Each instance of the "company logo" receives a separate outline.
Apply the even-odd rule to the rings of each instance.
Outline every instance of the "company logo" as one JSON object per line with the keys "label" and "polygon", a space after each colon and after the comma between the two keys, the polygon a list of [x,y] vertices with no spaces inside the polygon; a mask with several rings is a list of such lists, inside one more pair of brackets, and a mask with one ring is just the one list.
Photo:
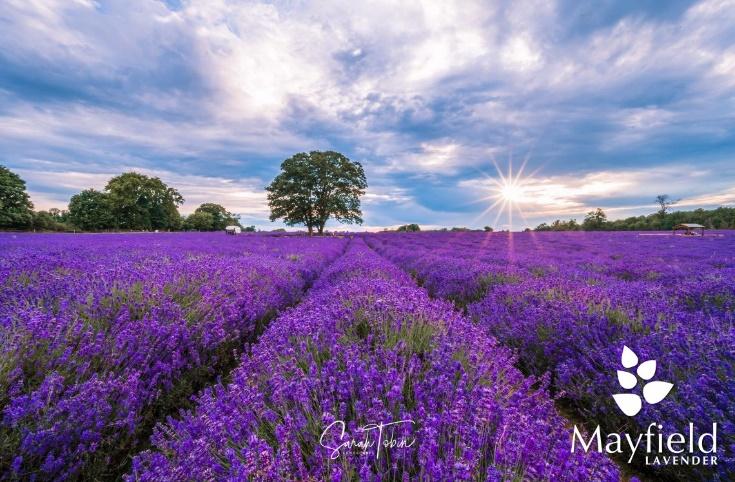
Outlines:
{"label": "company logo", "polygon": [[[644,384],[642,389],[643,399],[650,404],[656,404],[665,398],[673,387],[672,383],[661,381],[649,381],[654,377],[656,370],[656,360],[647,360],[639,365],[638,356],[628,347],[624,345],[621,357],[621,361],[623,368],[631,370],[637,366],[635,374],[624,370],[617,370],[618,382],[623,389],[632,390],[638,385],[638,378],[642,379]],[[613,395],[615,402],[624,414],[631,417],[636,415],[642,410],[642,399],[637,393],[619,393]]]}
{"label": "company logo", "polygon": [[[656,421],[648,424],[644,433],[603,433],[600,425],[587,435],[575,425],[572,432],[571,452],[575,452],[578,445],[585,452],[594,451],[611,455],[629,453],[628,463],[632,463],[637,454],[641,455],[642,461],[648,466],[679,465],[718,465],[717,442],[718,426],[716,422],[711,423],[711,432],[706,430],[702,424],[697,426],[691,421],[683,431],[680,427],[667,427],[664,431],[664,424]],[[623,389],[631,391],[639,385],[639,377],[642,381],[642,397],[634,392],[613,394],[613,399],[624,414],[630,417],[637,415],[642,409],[643,400],[649,404],[656,404],[663,400],[671,391],[673,384],[665,381],[653,381],[657,369],[655,360],[648,360],[639,364],[639,357],[628,347],[624,345],[621,357],[621,362],[624,370],[617,370],[618,382]]]}

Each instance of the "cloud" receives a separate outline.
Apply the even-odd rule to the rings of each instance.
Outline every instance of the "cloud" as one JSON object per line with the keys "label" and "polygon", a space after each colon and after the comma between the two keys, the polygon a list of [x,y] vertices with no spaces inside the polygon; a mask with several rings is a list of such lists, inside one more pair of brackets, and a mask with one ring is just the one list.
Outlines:
{"label": "cloud", "polygon": [[677,202],[677,206],[680,207],[692,208],[705,206],[708,207],[716,207],[735,204],[735,188],[730,188],[715,192],[707,193],[681,199]]}
{"label": "cloud", "polygon": [[[565,1],[440,2],[230,2],[223,0],[193,0],[177,2],[113,1],[10,0],[0,4],[0,162],[25,173],[37,204],[64,203],[84,179],[80,173],[108,178],[126,166],[162,173],[184,186],[192,200],[211,195],[262,217],[263,186],[277,173],[279,162],[296,152],[332,148],[364,163],[369,181],[365,220],[372,226],[410,222],[469,224],[485,209],[470,202],[483,174],[494,160],[501,163],[528,156],[528,171],[538,172],[533,189],[538,216],[572,214],[603,201],[612,209],[642,210],[653,190],[669,193],[693,203],[727,199],[735,174],[729,166],[735,153],[735,30],[735,3],[731,0],[675,1],[666,4],[599,2],[593,6]],[[708,173],[691,178],[692,171]],[[56,180],[42,176],[54,172]]]}
{"label": "cloud", "polygon": [[[569,217],[583,218],[587,212],[599,207],[610,213],[613,219],[628,215],[649,214],[655,210],[655,195],[668,194],[674,199],[679,199],[677,206],[683,208],[702,206],[715,207],[735,202],[735,190],[730,185],[729,181],[711,182],[712,172],[679,165],[644,169],[591,172],[577,176],[563,175],[538,177],[534,176],[521,177],[515,186],[516,198],[512,204],[513,210],[523,214],[527,220],[548,220],[552,218]],[[458,182],[458,189],[467,190],[474,199],[490,204],[503,199],[502,188],[489,179],[471,179]],[[502,206],[493,211],[498,214]]]}
{"label": "cloud", "polygon": [[522,36],[517,36],[510,39],[505,45],[502,51],[501,58],[503,65],[508,69],[522,72],[538,68],[541,61],[541,55],[530,43],[527,39]]}

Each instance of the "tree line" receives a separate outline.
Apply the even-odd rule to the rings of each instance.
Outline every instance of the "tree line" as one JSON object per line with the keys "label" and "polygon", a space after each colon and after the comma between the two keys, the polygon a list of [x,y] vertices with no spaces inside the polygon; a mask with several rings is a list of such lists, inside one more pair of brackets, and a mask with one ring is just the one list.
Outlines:
{"label": "tree line", "polygon": [[[127,172],[110,179],[102,191],[87,189],[71,197],[67,210],[35,211],[22,179],[4,166],[0,166],[0,229],[74,231],[128,230],[132,231],[179,230],[218,231],[230,225],[241,226],[237,215],[229,212],[221,205],[213,203],[202,204],[190,215],[182,216],[178,210],[185,200],[176,189],[165,184],[161,179],[134,172]],[[298,153],[282,162],[280,174],[266,187],[271,221],[282,219],[289,226],[304,225],[310,235],[315,231],[322,234],[329,218],[342,223],[362,223],[360,200],[367,187],[365,173],[360,163],[352,161],[342,154],[334,151],[312,151],[308,153]],[[247,226],[243,231],[255,231],[255,226]]]}
{"label": "tree line", "polygon": [[[168,231],[183,230],[211,231],[222,230],[229,225],[240,225],[238,216],[227,211],[223,206],[213,203],[203,203],[189,216],[182,216],[177,209],[185,200],[176,189],[168,186],[157,177],[151,177],[135,172],[127,172],[110,179],[103,190],[87,189],[73,195],[66,210],[54,209],[35,211],[22,178],[7,168],[0,165],[0,229],[71,231],[75,230],[90,231],[122,230],[139,231],[164,230]],[[255,231],[255,226],[248,226],[244,231]]]}
{"label": "tree line", "polygon": [[715,209],[707,210],[701,208],[690,211],[671,211],[671,207],[678,203],[665,194],[656,196],[655,202],[659,205],[659,209],[654,213],[609,221],[604,211],[600,208],[588,212],[581,224],[576,219],[564,220],[556,220],[549,224],[543,223],[537,226],[533,231],[634,231],[657,230],[672,230],[676,225],[684,223],[693,223],[700,224],[709,229],[735,229],[735,208],[729,207],[719,207]]}
{"label": "tree line", "polygon": [[[216,203],[203,203],[189,216],[182,216],[177,209],[185,202],[180,193],[156,177],[151,177],[135,172],[127,172],[110,179],[103,190],[88,189],[72,196],[67,210],[35,211],[22,178],[0,164],[0,229],[27,229],[69,231],[142,230],[184,230],[213,231],[222,230],[229,225],[240,225],[238,216]],[[312,151],[296,154],[282,162],[280,174],[266,187],[271,222],[281,218],[289,226],[304,225],[310,233],[323,233],[327,221],[332,218],[342,223],[363,223],[359,200],[368,187],[362,165],[335,151]],[[697,223],[711,229],[735,229],[735,208],[721,207],[712,210],[670,211],[677,202],[664,194],[655,197],[660,210],[651,214],[610,221],[601,207],[589,212],[580,224],[574,219],[539,224],[534,231],[619,230],[669,230],[679,223]],[[398,231],[416,232],[421,230],[418,224],[407,224],[399,227]],[[470,231],[469,227],[455,227],[450,231]],[[255,231],[255,226],[248,226],[244,231]],[[485,226],[484,231],[492,231],[492,227]]]}

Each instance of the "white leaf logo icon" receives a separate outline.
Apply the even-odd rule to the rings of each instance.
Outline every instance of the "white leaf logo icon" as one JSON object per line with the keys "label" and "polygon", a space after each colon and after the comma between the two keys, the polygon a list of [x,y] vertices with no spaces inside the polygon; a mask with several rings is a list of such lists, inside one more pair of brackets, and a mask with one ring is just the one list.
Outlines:
{"label": "white leaf logo icon", "polygon": [[623,351],[621,358],[621,361],[624,368],[631,368],[638,364],[638,358],[636,354],[630,349],[626,346],[624,346]]}
{"label": "white leaf logo icon", "polygon": [[646,384],[643,388],[643,395],[645,400],[650,404],[656,404],[665,398],[673,387],[673,383],[658,381],[654,381]]}
{"label": "white leaf logo icon", "polygon": [[650,380],[655,375],[656,367],[656,360],[649,360],[644,362],[637,368],[637,372],[638,376],[645,380]]}
{"label": "white leaf logo icon", "polygon": [[630,416],[634,416],[639,413],[642,407],[641,399],[638,395],[632,394],[614,394],[613,397],[618,406],[625,415]]}
{"label": "white leaf logo icon", "polygon": [[[673,383],[658,381],[652,381],[645,384],[642,389],[643,399],[650,404],[656,404],[665,398],[673,387]],[[642,410],[642,401],[640,396],[634,393],[613,394],[614,400],[623,413],[628,416],[635,416]],[[657,367],[656,360],[647,360],[639,365],[636,371],[637,376],[645,381],[650,380],[654,377]],[[618,382],[623,389],[629,390],[636,387],[638,380],[635,374],[622,370],[617,370]],[[638,365],[639,357],[629,348],[624,345],[621,357],[621,362],[624,368],[630,369]]]}
{"label": "white leaf logo icon", "polygon": [[635,387],[637,383],[637,379],[635,375],[618,369],[617,373],[619,382],[621,386],[625,389],[631,389]]}

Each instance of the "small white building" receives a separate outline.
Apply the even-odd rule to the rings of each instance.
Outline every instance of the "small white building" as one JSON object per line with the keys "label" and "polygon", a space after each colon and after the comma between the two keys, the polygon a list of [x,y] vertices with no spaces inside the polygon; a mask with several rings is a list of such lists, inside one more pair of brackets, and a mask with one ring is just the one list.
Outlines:
{"label": "small white building", "polygon": [[227,226],[225,229],[226,234],[237,235],[235,234],[240,234],[242,231],[240,227],[241,226],[237,226],[231,225],[232,226]]}

